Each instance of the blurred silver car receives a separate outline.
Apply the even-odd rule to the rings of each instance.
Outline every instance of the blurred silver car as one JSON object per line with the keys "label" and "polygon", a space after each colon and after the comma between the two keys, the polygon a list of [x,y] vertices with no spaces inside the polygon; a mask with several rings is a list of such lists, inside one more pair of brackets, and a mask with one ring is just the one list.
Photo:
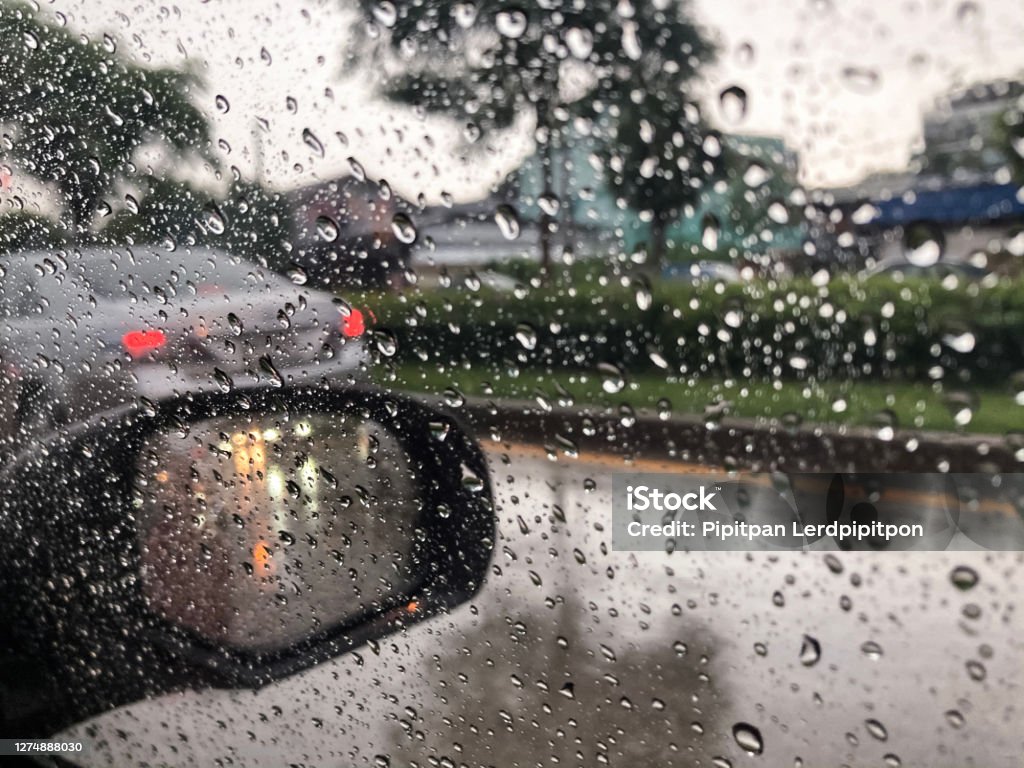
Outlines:
{"label": "blurred silver car", "polygon": [[366,315],[331,294],[300,285],[253,262],[213,249],[197,247],[166,252],[148,246],[133,248],[86,248],[47,252],[24,252],[0,256],[0,422],[7,437],[43,431],[125,402],[211,388],[228,389],[255,383],[344,385],[354,382],[365,368]]}

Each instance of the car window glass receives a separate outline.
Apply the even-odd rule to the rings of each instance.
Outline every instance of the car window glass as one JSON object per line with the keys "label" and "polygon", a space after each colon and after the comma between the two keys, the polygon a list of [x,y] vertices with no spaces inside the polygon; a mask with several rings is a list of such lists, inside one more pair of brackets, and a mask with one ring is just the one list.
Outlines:
{"label": "car window glass", "polygon": [[[0,0],[0,464],[129,409],[153,419],[167,400],[264,392],[384,392],[392,416],[407,397],[442,409],[419,448],[444,446],[458,423],[477,437],[493,482],[498,525],[487,579],[473,599],[422,624],[256,690],[195,689],[141,699],[66,729],[89,746],[82,765],[536,765],[1011,766],[1020,760],[1022,504],[1011,478],[1024,464],[1024,28],[1019,0],[753,2],[749,0],[290,0],[171,3],[160,0]],[[288,481],[328,490],[312,447],[270,456],[246,483],[272,499],[249,517],[215,519],[161,490],[124,514],[147,550],[146,569],[168,575],[165,619],[199,616],[200,628],[263,651],[277,629],[296,641],[353,596],[354,575],[334,557],[338,522]],[[615,489],[650,473],[692,478],[710,470],[775,490],[800,472],[829,474],[824,504],[848,516],[956,507],[963,548],[931,552],[820,541],[800,552],[748,543],[627,550],[615,542]],[[387,525],[411,513],[398,507],[367,521],[354,548],[380,599],[398,594],[413,547],[395,546]],[[370,506],[376,490],[414,487],[416,466],[390,459],[384,438],[351,446],[349,469],[374,464],[345,501]],[[230,481],[233,421],[207,423],[179,490],[191,504],[201,483]],[[764,498],[736,492],[740,523],[761,519]],[[983,488],[927,484],[968,472],[988,479]],[[216,562],[203,545],[223,534],[233,546]],[[159,437],[159,451],[180,450],[182,427]],[[467,471],[457,494],[480,490],[480,478]],[[86,594],[109,594],[83,566]],[[74,533],[77,509],[51,511]],[[71,661],[103,679],[96,656]],[[261,582],[253,562],[283,564]],[[875,473],[844,485],[832,475]],[[83,527],[80,550],[100,546]],[[375,542],[400,558],[366,554]]]}

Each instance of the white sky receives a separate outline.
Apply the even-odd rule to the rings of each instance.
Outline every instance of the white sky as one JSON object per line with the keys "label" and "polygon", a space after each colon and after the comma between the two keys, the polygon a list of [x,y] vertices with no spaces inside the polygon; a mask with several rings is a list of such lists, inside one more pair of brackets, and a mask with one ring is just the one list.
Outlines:
{"label": "white sky", "polygon": [[[264,174],[269,182],[282,190],[346,173],[348,156],[355,156],[373,178],[382,177],[407,198],[421,194],[434,203],[445,190],[461,200],[480,196],[531,151],[526,131],[494,141],[488,150],[466,154],[457,130],[442,119],[421,120],[403,108],[381,104],[371,97],[373,73],[343,74],[340,60],[348,25],[345,0],[228,0],[171,4],[165,0],[44,0],[41,15],[65,14],[72,28],[95,37],[109,32],[118,40],[119,50],[152,63],[192,67],[208,85],[196,100],[211,114],[215,137],[231,145],[223,160],[253,174],[256,118],[268,120],[269,132],[261,132]],[[812,187],[851,183],[869,171],[900,169],[919,140],[921,113],[945,90],[983,78],[1024,76],[1024,6],[1021,0],[974,1],[912,0],[845,2],[838,0],[693,0],[696,17],[721,42],[722,56],[705,83],[709,101],[725,86],[739,84],[750,94],[747,117],[735,124],[721,123],[726,131],[780,135],[800,154],[804,182]],[[841,77],[847,67],[877,74],[876,86]],[[308,127],[326,147],[323,159],[315,155],[301,138]],[[231,108],[223,114],[215,107],[215,96],[226,96]],[[753,47],[753,57],[742,56],[744,43]],[[339,131],[349,138],[346,147],[337,137]],[[260,58],[265,47],[272,63]]]}

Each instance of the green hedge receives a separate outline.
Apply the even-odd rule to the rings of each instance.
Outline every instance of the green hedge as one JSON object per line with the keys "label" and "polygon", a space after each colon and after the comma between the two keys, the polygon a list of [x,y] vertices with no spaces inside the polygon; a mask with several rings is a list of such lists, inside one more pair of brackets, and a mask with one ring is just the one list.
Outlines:
{"label": "green hedge", "polygon": [[377,330],[397,340],[396,360],[504,365],[588,368],[607,361],[631,370],[665,368],[688,374],[830,379],[893,377],[912,379],[942,378],[991,382],[1024,370],[1024,281],[1002,281],[993,286],[963,285],[950,290],[935,282],[837,279],[821,286],[804,279],[781,283],[759,282],[715,288],[666,282],[647,289],[641,280],[594,280],[578,285],[524,286],[522,291],[506,294],[460,287],[361,297],[377,316]]}

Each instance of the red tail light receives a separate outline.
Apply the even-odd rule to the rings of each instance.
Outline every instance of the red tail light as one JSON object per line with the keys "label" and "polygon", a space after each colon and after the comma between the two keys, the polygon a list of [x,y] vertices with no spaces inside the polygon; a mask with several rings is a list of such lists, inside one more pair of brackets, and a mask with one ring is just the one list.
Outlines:
{"label": "red tail light", "polygon": [[363,314],[359,309],[353,308],[349,314],[341,318],[340,329],[343,335],[348,338],[355,338],[364,334],[366,329],[365,319]]}
{"label": "red tail light", "polygon": [[136,358],[163,347],[166,343],[166,336],[161,330],[147,330],[145,331],[131,331],[124,334],[122,338],[123,345],[129,354]]}

